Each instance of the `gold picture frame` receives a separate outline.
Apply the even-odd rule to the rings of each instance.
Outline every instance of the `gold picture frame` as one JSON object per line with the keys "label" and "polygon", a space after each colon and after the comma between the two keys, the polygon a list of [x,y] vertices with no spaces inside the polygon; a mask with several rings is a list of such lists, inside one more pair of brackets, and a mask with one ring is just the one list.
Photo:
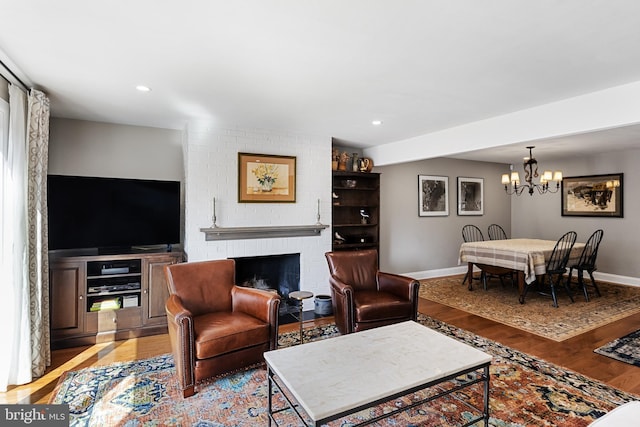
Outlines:
{"label": "gold picture frame", "polygon": [[295,203],[296,199],[296,156],[288,156],[248,153],[238,153],[238,203]]}

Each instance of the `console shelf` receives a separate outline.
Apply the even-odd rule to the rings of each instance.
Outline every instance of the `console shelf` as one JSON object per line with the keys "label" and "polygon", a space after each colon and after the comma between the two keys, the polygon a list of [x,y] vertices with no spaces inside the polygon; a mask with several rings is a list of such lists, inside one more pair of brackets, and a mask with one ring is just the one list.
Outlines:
{"label": "console shelf", "polygon": [[52,253],[50,257],[50,288],[51,340],[53,348],[60,348],[167,332],[164,304],[168,296],[168,291],[163,268],[167,265],[181,262],[183,258],[182,252],[141,253],[108,255],[81,255],[65,256]]}

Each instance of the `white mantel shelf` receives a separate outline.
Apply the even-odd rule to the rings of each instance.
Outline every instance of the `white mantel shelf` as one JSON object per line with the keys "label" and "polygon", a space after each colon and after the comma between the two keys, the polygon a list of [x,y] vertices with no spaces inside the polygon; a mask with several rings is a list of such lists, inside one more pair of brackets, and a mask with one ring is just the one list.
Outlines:
{"label": "white mantel shelf", "polygon": [[200,231],[205,233],[205,241],[227,240],[254,239],[284,237],[294,237],[319,236],[322,230],[328,228],[328,225],[317,223],[319,224],[307,225],[273,226],[245,227],[219,227],[201,228]]}

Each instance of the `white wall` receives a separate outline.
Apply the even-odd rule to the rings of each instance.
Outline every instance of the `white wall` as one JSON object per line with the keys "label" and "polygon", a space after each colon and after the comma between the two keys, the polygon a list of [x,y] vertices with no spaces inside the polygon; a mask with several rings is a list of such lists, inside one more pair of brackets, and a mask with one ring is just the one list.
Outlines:
{"label": "white wall", "polygon": [[174,130],[57,118],[52,118],[50,122],[49,173],[54,174],[124,178],[168,180],[183,181],[182,142],[183,132]]}
{"label": "white wall", "polygon": [[[260,130],[226,129],[200,129],[189,127],[185,149],[186,195],[185,248],[190,261],[250,256],[300,253],[301,273],[301,290],[307,290],[316,294],[329,294],[328,279],[329,275],[324,253],[331,249],[331,229],[325,229],[320,236],[304,237],[214,241],[207,242],[201,229],[212,226],[213,198],[216,198],[217,226],[222,227],[289,225],[311,225],[317,222],[317,205],[320,198],[321,223],[331,224],[331,137],[308,136],[289,133]],[[296,203],[238,203],[238,152],[296,156]],[[305,309],[313,308],[313,300],[306,300]]]}
{"label": "white wall", "polygon": [[[434,270],[447,270],[441,274],[454,274],[465,267],[458,264],[459,247],[462,242],[461,229],[466,224],[474,224],[481,228],[487,239],[487,227],[493,223],[501,224],[510,235],[510,210],[511,198],[505,195],[503,188],[500,184],[500,176],[505,170],[505,165],[495,163],[477,162],[453,159],[439,158],[380,167],[376,167],[375,171],[381,173],[381,220],[380,265],[382,270],[402,274],[409,274],[417,278],[430,276]],[[428,175],[447,176],[449,189],[449,215],[424,217],[418,216],[418,175]],[[480,216],[457,216],[457,177],[484,178],[484,214]]]}

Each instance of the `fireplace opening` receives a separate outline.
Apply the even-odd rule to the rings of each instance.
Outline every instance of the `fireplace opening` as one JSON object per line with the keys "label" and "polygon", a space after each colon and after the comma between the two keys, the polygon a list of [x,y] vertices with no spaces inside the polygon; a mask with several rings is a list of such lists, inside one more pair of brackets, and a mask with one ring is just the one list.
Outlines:
{"label": "fireplace opening", "polygon": [[272,255],[234,258],[236,265],[236,283],[241,286],[269,290],[275,290],[282,297],[279,314],[280,316],[295,315],[299,313],[299,306],[297,301],[289,299],[288,295],[291,292],[300,290],[300,253],[290,254]]}

